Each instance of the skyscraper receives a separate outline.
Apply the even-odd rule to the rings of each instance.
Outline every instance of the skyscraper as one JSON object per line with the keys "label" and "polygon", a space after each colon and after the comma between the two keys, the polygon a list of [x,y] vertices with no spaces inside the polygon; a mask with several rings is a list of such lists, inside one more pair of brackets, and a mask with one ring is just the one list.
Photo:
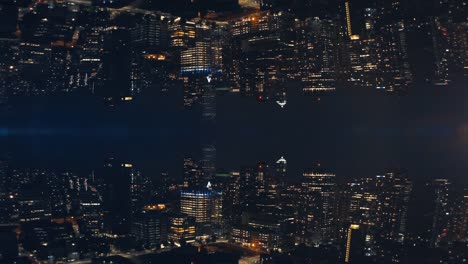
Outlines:
{"label": "skyscraper", "polygon": [[222,198],[221,193],[212,190],[206,189],[197,189],[193,190],[181,190],[180,207],[181,213],[194,217],[196,222],[200,224],[205,224],[212,223],[217,221],[221,218],[222,214]]}
{"label": "skyscraper", "polygon": [[307,227],[309,235],[317,237],[317,241],[312,241],[317,244],[321,243],[325,244],[335,240],[336,236],[335,221],[334,216],[336,179],[335,174],[318,169],[304,172],[301,183],[302,191],[301,195],[310,197],[306,200],[311,201],[304,209],[308,215]]}
{"label": "skyscraper", "polygon": [[326,92],[334,91],[336,87],[336,54],[338,38],[338,28],[334,21],[330,20],[323,20],[316,18],[313,19],[309,18],[304,21],[298,21],[296,26],[297,38],[297,62],[300,66],[298,67],[299,77],[303,85],[303,91],[308,94],[320,94]]}
{"label": "skyscraper", "polygon": [[188,243],[196,241],[195,240],[197,228],[196,226],[196,222],[194,217],[183,214],[176,214],[172,213],[168,216],[169,224],[169,231],[168,236],[169,240],[180,245],[183,241]]}
{"label": "skyscraper", "polygon": [[100,69],[96,78],[96,83],[94,89],[94,93],[102,97],[106,103],[112,106],[120,102],[133,100],[133,96],[137,91],[133,90],[130,82],[131,64],[131,48],[130,43],[131,39],[129,30],[125,28],[109,27],[105,36],[102,63],[102,69]]}
{"label": "skyscraper", "polygon": [[430,246],[437,247],[441,244],[448,241],[450,234],[451,230],[450,225],[450,220],[452,216],[451,204],[450,195],[451,184],[449,180],[445,179],[436,179],[431,182],[430,187],[434,195],[432,215],[432,224],[430,234]]}
{"label": "skyscraper", "polygon": [[387,242],[394,243],[403,243],[406,235],[406,225],[408,208],[408,204],[412,187],[411,183],[404,174],[397,172],[392,172],[370,178],[363,178],[349,185],[349,202],[348,223],[358,224],[365,229],[365,248],[367,256],[378,255],[382,257],[389,257],[384,255]]}
{"label": "skyscraper", "polygon": [[347,263],[359,263],[359,259],[363,256],[364,248],[364,237],[362,227],[358,224],[350,224],[347,230],[346,237],[345,251],[344,262]]}
{"label": "skyscraper", "polygon": [[152,248],[157,247],[168,240],[169,221],[167,212],[165,212],[165,205],[161,204],[162,205],[152,205],[144,207],[141,212],[137,214],[132,223],[132,234],[136,237],[137,241],[139,241],[143,243],[145,247]]}

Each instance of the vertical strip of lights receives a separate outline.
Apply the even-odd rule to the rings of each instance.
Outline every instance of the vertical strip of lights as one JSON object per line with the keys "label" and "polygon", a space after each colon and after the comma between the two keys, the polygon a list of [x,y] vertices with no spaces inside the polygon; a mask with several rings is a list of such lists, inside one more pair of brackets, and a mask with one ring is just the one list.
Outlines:
{"label": "vertical strip of lights", "polygon": [[348,36],[350,37],[352,36],[351,19],[350,10],[349,1],[345,1],[345,10],[346,14],[347,30]]}

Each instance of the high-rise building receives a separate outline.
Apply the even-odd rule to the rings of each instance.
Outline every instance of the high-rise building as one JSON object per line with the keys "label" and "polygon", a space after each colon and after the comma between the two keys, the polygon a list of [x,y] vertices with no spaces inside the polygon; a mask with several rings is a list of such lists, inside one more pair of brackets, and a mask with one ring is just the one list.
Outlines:
{"label": "high-rise building", "polygon": [[51,70],[52,49],[50,45],[27,42],[21,42],[19,46],[19,54],[18,69],[20,73],[20,78],[21,80],[18,86],[11,90],[11,94],[19,94],[23,95],[34,94],[49,94],[54,91],[48,89],[53,87],[50,82]]}
{"label": "high-rise building", "polygon": [[358,224],[350,224],[347,230],[346,235],[345,253],[344,258],[344,263],[358,263],[360,258],[364,255],[364,233],[361,226]]}
{"label": "high-rise building", "polygon": [[80,191],[77,198],[79,199],[79,221],[80,233],[87,235],[87,236],[98,237],[102,236],[103,232],[103,215],[102,217],[103,210],[102,199],[99,194],[94,188],[89,190],[84,190]]}
{"label": "high-rise building", "polygon": [[7,263],[10,262],[10,263],[14,262],[16,257],[18,257],[19,252],[17,235],[15,231],[15,229],[18,227],[14,225],[0,225],[0,244],[1,242],[2,246],[0,249],[0,261]]}
{"label": "high-rise building", "polygon": [[210,85],[207,78],[212,71],[211,46],[209,42],[202,42],[196,41],[195,46],[186,49],[181,52],[181,73],[184,85],[184,104],[188,106],[192,105],[202,97],[206,85]]}
{"label": "high-rise building", "polygon": [[16,38],[11,37],[7,38],[0,38],[0,48],[3,52],[0,54],[0,105],[1,105],[7,102],[8,96],[19,84],[20,79],[19,78],[18,66],[19,54],[19,40]]}
{"label": "high-rise building", "polygon": [[206,189],[197,189],[193,190],[181,190],[180,207],[181,213],[194,217],[198,224],[204,224],[211,223],[219,221],[222,217],[222,194],[218,192],[212,190]]}
{"label": "high-rise building", "polygon": [[146,247],[151,248],[157,247],[168,240],[168,231],[169,227],[168,216],[167,212],[165,212],[165,205],[162,204],[158,205],[153,205],[147,206],[138,214],[137,214],[132,223],[132,234],[136,237],[137,241],[142,242]]}
{"label": "high-rise building", "polygon": [[324,170],[311,170],[303,173],[301,184],[302,190],[302,196],[308,196],[304,199],[312,203],[308,203],[304,209],[307,213],[307,220],[305,224],[307,227],[307,232],[310,237],[315,237],[316,241],[309,241],[316,244],[332,242],[336,237],[335,221],[334,216],[336,179],[335,174],[323,171]]}
{"label": "high-rise building", "polygon": [[272,249],[279,249],[281,246],[281,241],[280,224],[274,219],[265,220],[267,219],[256,219],[252,218],[246,223],[242,225],[234,226],[231,231],[233,240],[237,243],[246,246],[253,248]]}
{"label": "high-rise building", "polygon": [[119,102],[133,100],[133,96],[137,91],[132,89],[130,78],[131,68],[131,41],[129,29],[124,28],[110,27],[106,29],[104,44],[102,62],[102,67],[98,72],[93,90],[95,94],[102,97],[106,103],[112,106]]}
{"label": "high-rise building", "polygon": [[196,227],[196,222],[194,217],[183,214],[170,214],[168,217],[169,222],[169,226],[168,239],[171,241],[180,245],[183,241],[188,243],[196,241],[195,240],[197,228]]}
{"label": "high-rise building", "polygon": [[233,57],[237,61],[233,62],[232,75],[234,80],[236,81],[241,92],[247,95],[255,95],[259,101],[264,101],[270,97],[274,97],[278,92],[282,95],[283,83],[287,78],[292,78],[295,71],[295,60],[294,53],[295,47],[293,34],[294,24],[294,19],[292,15],[286,12],[258,12],[231,21],[231,32],[233,40],[240,48]]}
{"label": "high-rise building", "polygon": [[298,36],[296,41],[297,55],[297,62],[300,66],[298,67],[299,77],[303,85],[303,91],[309,94],[313,94],[334,91],[336,87],[336,52],[338,39],[338,26],[331,20],[323,20],[315,18],[302,21],[297,21],[296,31]]}
{"label": "high-rise building", "polygon": [[349,37],[353,36],[352,26],[351,13],[350,1],[346,0],[344,3],[345,9],[346,27],[346,31],[348,36]]}
{"label": "high-rise building", "polygon": [[208,145],[204,147],[203,147],[202,151],[203,153],[203,157],[201,161],[202,164],[203,174],[204,181],[207,182],[213,179],[216,173],[216,149],[214,145]]}
{"label": "high-rise building", "polygon": [[102,68],[103,56],[102,51],[104,47],[104,36],[105,32],[103,27],[95,26],[88,26],[80,34],[77,43],[81,48],[78,52],[78,56],[75,68],[76,68],[76,74],[71,75],[70,79],[72,87],[88,89],[94,94],[95,82],[99,72]]}
{"label": "high-rise building", "polygon": [[47,198],[46,191],[38,186],[24,186],[20,191],[18,196],[19,214],[19,222],[27,222],[43,220],[51,220],[51,213],[50,202]]}
{"label": "high-rise building", "polygon": [[410,68],[408,58],[406,29],[403,21],[393,23],[383,26],[380,30],[380,43],[379,56],[381,56],[379,63],[379,71],[382,75],[382,81],[377,83],[377,89],[382,89],[391,92],[406,92],[414,80]]}
{"label": "high-rise building", "polygon": [[434,64],[434,78],[433,83],[436,85],[448,85],[453,79],[466,74],[466,70],[468,63],[468,57],[467,30],[468,26],[466,22],[457,22],[445,17],[434,17],[430,19],[433,46]]}
{"label": "high-rise building", "polygon": [[18,12],[18,7],[16,1],[10,0],[12,1],[2,1],[0,4],[0,49],[2,52],[0,55],[0,105],[6,104],[9,90],[16,86],[17,82],[18,52],[18,41],[15,34],[17,28]]}
{"label": "high-rise building", "polygon": [[429,242],[431,247],[437,247],[445,242],[449,240],[451,230],[450,225],[450,219],[452,218],[451,191],[451,182],[446,179],[434,179],[430,185],[432,191],[434,195],[433,205],[432,212],[432,225],[430,229],[430,238]]}
{"label": "high-rise building", "polygon": [[412,82],[412,74],[410,70],[407,51],[406,34],[405,24],[402,22],[382,26],[379,30],[379,34],[374,38],[362,38],[357,35],[353,35],[348,43],[349,65],[349,72],[348,83],[364,88],[366,87],[391,92],[406,92]]}
{"label": "high-rise building", "polygon": [[134,214],[140,212],[143,206],[146,205],[150,197],[148,191],[151,186],[145,177],[130,163],[122,162],[112,157],[107,159],[102,170],[98,170],[96,174],[96,188],[102,196],[102,202],[104,214],[104,225],[107,232],[118,235],[126,235],[130,232],[131,226],[131,221]]}
{"label": "high-rise building", "polygon": [[370,178],[364,178],[350,184],[348,203],[349,207],[347,215],[348,223],[358,224],[364,228],[365,231],[366,255],[378,255],[382,257],[387,257],[384,249],[387,243],[403,243],[406,235],[406,226],[409,200],[412,189],[412,185],[405,175],[400,173],[392,172]]}
{"label": "high-rise building", "polygon": [[11,0],[5,0],[7,1],[2,1],[0,4],[0,38],[9,38],[13,37],[17,29],[18,17],[18,5],[17,1]]}
{"label": "high-rise building", "polygon": [[145,15],[141,18],[137,20],[135,27],[131,28],[131,52],[132,52],[130,77],[132,90],[136,93],[142,92],[143,90],[154,89],[154,86],[159,85],[161,90],[169,86],[171,66],[170,56],[167,52],[169,45],[168,20],[170,17],[167,18],[161,15]]}
{"label": "high-rise building", "polygon": [[194,189],[206,186],[206,184],[209,182],[204,180],[204,174],[203,169],[194,159],[190,158],[184,158],[184,168],[183,181],[182,186],[185,188]]}
{"label": "high-rise building", "polygon": [[183,82],[184,102],[184,106],[191,106],[197,102],[201,102],[206,110],[207,106],[210,110],[205,113],[209,115],[214,113],[212,108],[215,107],[214,94],[214,75],[217,71],[215,63],[216,56],[214,56],[217,46],[213,45],[212,30],[212,26],[205,21],[194,20],[185,23],[175,22],[171,27],[171,36],[172,46],[180,48],[180,78]]}
{"label": "high-rise building", "polygon": [[460,241],[467,241],[468,239],[468,188],[465,188],[464,191],[462,198],[460,200],[460,211],[458,223],[458,227],[456,231],[456,234],[458,234],[458,238],[456,238]]}
{"label": "high-rise building", "polygon": [[164,19],[159,16],[153,15],[144,15],[142,19],[137,22],[135,27],[131,31],[132,44],[133,48],[138,50],[153,51],[159,51],[167,49],[169,43],[168,34],[168,24]]}

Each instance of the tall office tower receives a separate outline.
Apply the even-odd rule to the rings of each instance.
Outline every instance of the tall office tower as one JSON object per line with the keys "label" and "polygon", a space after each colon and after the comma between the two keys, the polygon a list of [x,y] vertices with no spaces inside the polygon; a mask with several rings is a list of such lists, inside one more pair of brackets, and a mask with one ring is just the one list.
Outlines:
{"label": "tall office tower", "polygon": [[206,76],[206,81],[207,80],[202,87],[203,87],[201,98],[202,112],[202,119],[205,120],[211,120],[211,121],[215,120],[216,116],[216,95],[215,80],[212,79],[213,74],[212,75]]}
{"label": "tall office tower", "polygon": [[221,72],[213,77],[218,81],[221,82],[227,82],[227,72],[232,62],[230,56],[231,42],[230,27],[228,22],[216,22],[215,26],[210,29],[211,33],[212,53],[213,66],[217,72]]}
{"label": "tall office tower", "polygon": [[76,74],[72,84],[77,88],[89,89],[92,92],[94,92],[94,83],[102,64],[102,55],[101,51],[104,46],[104,30],[99,27],[87,27],[80,33],[77,44],[82,48],[78,50],[78,57],[75,68],[76,68]]}
{"label": "tall office tower", "polygon": [[[104,222],[106,231],[108,231],[113,234],[122,235],[127,235],[130,231],[132,214],[135,210],[134,206],[136,205],[133,199],[139,191],[134,188],[134,178],[138,171],[134,168],[132,164],[123,162],[111,157],[106,160],[103,168],[96,171],[96,188],[102,196],[103,201],[102,202],[104,214]],[[151,186],[144,186],[149,188]]]}
{"label": "tall office tower", "polygon": [[19,81],[18,62],[18,51],[19,41],[17,38],[9,37],[7,38],[0,38],[0,49],[3,51],[0,55],[0,105],[5,104],[7,101],[9,93],[17,86]]}
{"label": "tall office tower", "polygon": [[14,179],[9,172],[8,160],[0,160],[0,224],[5,224],[10,223],[12,218],[14,214],[15,196],[12,187],[11,181],[16,179]]}
{"label": "tall office tower", "polygon": [[349,73],[348,82],[357,86],[387,91],[388,92],[406,92],[412,82],[412,73],[410,72],[408,59],[405,28],[403,22],[393,24],[389,24],[380,28],[379,35],[374,38],[361,39],[357,36],[353,37],[348,44],[349,60]]}
{"label": "tall office tower", "polygon": [[206,186],[207,182],[204,181],[204,174],[203,169],[200,165],[196,163],[196,161],[191,158],[184,158],[184,165],[183,186],[185,188],[194,189]]}
{"label": "tall office tower", "polygon": [[168,35],[168,26],[166,22],[162,17],[155,15],[144,15],[136,24],[134,28],[131,31],[132,45],[134,49],[141,50],[151,52],[165,50],[168,46],[169,42]]}
{"label": "tall office tower", "polygon": [[205,90],[209,89],[211,80],[208,79],[212,71],[211,47],[209,42],[201,41],[197,41],[194,47],[187,48],[181,52],[181,76],[184,86],[184,105],[191,106],[201,98]]}
{"label": "tall office tower", "polygon": [[196,190],[181,190],[180,207],[181,213],[194,217],[198,224],[205,224],[214,223],[219,221],[222,215],[222,193],[207,189],[200,189]]}
{"label": "tall office tower", "polygon": [[322,20],[315,18],[302,21],[298,21],[296,30],[300,30],[298,35],[297,46],[297,62],[300,66],[298,72],[301,72],[299,77],[303,85],[303,90],[305,93],[312,94],[334,91],[336,87],[336,71],[335,67],[336,61],[336,52],[338,39],[338,27],[332,20]]}
{"label": "tall office tower", "polygon": [[468,40],[467,42],[468,36],[468,22],[458,22],[454,24],[453,35],[453,44],[452,48],[454,52],[454,63],[455,71],[461,73],[462,76],[468,76]]}
{"label": "tall office tower", "polygon": [[275,162],[274,167],[274,171],[275,177],[279,178],[281,180],[285,180],[285,179],[287,175],[287,160],[283,157],[285,156],[282,156]]}
{"label": "tall office tower", "polygon": [[87,189],[89,190],[84,189],[79,192],[77,198],[79,202],[78,204],[79,210],[78,224],[80,232],[86,236],[99,237],[103,235],[103,203],[102,198],[94,187]]}
{"label": "tall office tower", "polygon": [[435,17],[430,20],[432,34],[434,61],[434,79],[433,81],[435,85],[448,85],[450,81],[462,74],[466,74],[466,65],[468,65],[468,45],[466,40],[468,24],[466,23],[456,23],[446,17]]}
{"label": "tall office tower", "polygon": [[241,177],[240,172],[231,172],[227,184],[226,182],[226,187],[224,191],[224,198],[223,211],[224,217],[227,223],[225,223],[230,225],[234,224],[238,224],[240,221],[240,216],[242,211],[241,208],[241,200],[242,200],[240,187]]}
{"label": "tall office tower", "polygon": [[238,182],[239,186],[238,185],[239,190],[240,204],[241,211],[249,211],[254,210],[257,199],[259,195],[259,189],[263,180],[263,175],[264,164],[260,163],[257,168],[253,167],[247,167],[242,169],[240,173],[240,177]]}
{"label": "tall office tower", "polygon": [[349,223],[348,219],[349,217],[350,203],[351,191],[350,184],[346,183],[342,183],[336,185],[335,192],[335,208],[334,217],[336,220],[336,229],[338,230],[337,237],[339,245],[344,245],[345,243],[347,228],[349,227]]}
{"label": "tall office tower", "polygon": [[47,196],[47,192],[42,186],[32,185],[25,185],[20,189],[17,200],[19,207],[19,222],[27,222],[43,220],[50,220],[52,215],[51,216],[51,212],[50,201]]}
{"label": "tall office tower", "polygon": [[307,231],[312,237],[316,237],[318,239],[310,242],[317,244],[324,244],[335,240],[336,234],[334,214],[335,206],[335,197],[336,179],[335,174],[318,169],[308,171],[304,172],[301,182],[302,191],[302,195],[308,197],[306,201],[312,201],[312,203],[308,204],[304,209],[307,213],[308,222],[306,223]]}
{"label": "tall office tower", "polygon": [[206,23],[199,21],[182,21],[179,17],[169,23],[170,45],[176,51],[177,62],[180,66],[179,73],[179,78],[183,84],[183,94],[184,106],[190,107],[201,100],[205,90],[211,91],[212,87],[207,78],[212,71],[211,48],[209,33],[209,27]]}
{"label": "tall office tower", "polygon": [[237,76],[240,91],[247,95],[256,95],[258,100],[265,100],[269,97],[273,97],[279,91],[284,88],[282,84],[286,78],[292,78],[295,72],[294,41],[293,32],[294,24],[294,20],[293,16],[285,12],[259,12],[237,19],[231,20],[231,32],[234,42],[240,44],[240,51],[237,51],[236,57],[239,61],[233,63],[233,71],[239,70],[231,75]]}
{"label": "tall office tower", "polygon": [[10,38],[14,37],[14,35],[17,29],[18,17],[18,5],[16,1],[12,0],[5,0],[0,3],[0,38]]}
{"label": "tall office tower", "polygon": [[50,45],[25,42],[21,42],[19,46],[19,54],[18,69],[20,73],[20,78],[21,80],[18,87],[14,87],[11,91],[12,94],[46,94],[50,93],[49,89],[50,85],[51,65],[52,49]]}
{"label": "tall office tower", "polygon": [[349,0],[345,0],[344,5],[345,16],[346,26],[345,26],[347,35],[350,39],[352,35],[353,37],[353,28],[351,16],[351,5]]}
{"label": "tall office tower", "polygon": [[204,181],[206,184],[215,177],[216,171],[216,149],[214,145],[207,145],[202,148],[202,153],[203,157],[201,161],[201,165],[203,172],[203,177]]}
{"label": "tall office tower", "polygon": [[364,35],[369,38],[373,38],[377,32],[377,28],[379,25],[379,10],[376,8],[366,8],[364,11],[364,25],[365,31]]}
{"label": "tall office tower", "polygon": [[451,199],[450,195],[451,187],[451,183],[446,179],[435,179],[430,185],[432,191],[434,195],[433,205],[432,212],[432,224],[430,234],[430,238],[429,242],[431,247],[437,247],[442,244],[447,243],[452,232],[450,224],[450,220],[452,217]]}
{"label": "tall office tower", "polygon": [[[209,37],[204,37],[209,40],[211,47],[210,53],[212,68],[210,76],[206,76],[207,80],[204,85],[204,89],[201,102],[203,108],[202,117],[207,120],[214,120],[216,117],[216,91],[218,87],[226,89],[231,87],[231,83],[229,81],[229,70],[232,64],[232,57],[230,57],[231,52],[229,31],[227,22],[218,22],[209,28]],[[202,33],[206,35],[207,33],[206,29],[202,28],[203,31],[198,30],[197,32],[198,36]]]}
{"label": "tall office tower", "polygon": [[152,189],[152,182],[148,177],[137,170],[132,170],[129,172],[130,180],[130,194],[132,214],[135,214],[141,211],[141,210],[146,204],[150,202]]}
{"label": "tall office tower", "polygon": [[383,89],[390,92],[406,92],[413,81],[412,74],[409,66],[406,37],[406,31],[404,21],[394,23],[383,26],[380,30],[380,42],[381,47],[379,50],[379,54],[381,58],[379,62],[379,71],[382,75],[382,81],[377,84],[377,89]]}
{"label": "tall office tower", "polygon": [[366,227],[366,255],[378,255],[382,257],[386,257],[385,246],[386,242],[396,244],[401,243],[405,240],[407,214],[409,198],[412,188],[411,182],[403,175],[399,173],[388,173],[371,178],[363,178],[349,185],[350,191],[348,219],[349,223],[355,223]]}
{"label": "tall office tower", "polygon": [[177,48],[185,48],[194,44],[196,33],[195,29],[196,25],[194,21],[184,21],[179,18],[175,18],[169,22],[168,28],[169,36],[169,46]]}
{"label": "tall office tower", "polygon": [[168,233],[169,225],[168,214],[165,210],[165,205],[161,204],[162,205],[153,205],[147,206],[138,214],[136,216],[132,224],[132,234],[136,237],[137,241],[142,242],[146,248],[151,248],[158,247],[163,243],[167,242],[168,238]]}
{"label": "tall office tower", "polygon": [[350,41],[347,46],[349,58],[349,71],[347,82],[354,86],[358,86],[362,88],[376,88],[378,80],[380,80],[378,75],[379,65],[379,59],[378,48],[379,44],[378,40],[372,38],[368,39],[363,39],[355,38]]}
{"label": "tall office tower", "polygon": [[345,248],[344,263],[359,263],[359,261],[364,255],[364,249],[365,245],[364,240],[365,240],[363,227],[358,224],[350,224],[346,232],[346,241]]}
{"label": "tall office tower", "polygon": [[156,15],[145,15],[138,20],[135,27],[131,29],[132,62],[131,69],[131,83],[132,89],[138,93],[155,85],[159,85],[167,87],[169,82],[170,67],[169,57],[166,51],[169,46],[168,26],[167,19]]}
{"label": "tall office tower", "polygon": [[407,218],[409,201],[412,190],[412,183],[405,177],[407,176],[392,172],[384,175],[376,176],[377,181],[376,183],[379,188],[383,188],[379,193],[379,206],[378,211],[383,223],[379,224],[380,228],[377,233],[380,239],[403,243],[407,232]]}
{"label": "tall office tower", "polygon": [[60,174],[53,172],[48,171],[44,176],[46,183],[48,191],[47,196],[49,200],[50,204],[51,212],[53,218],[59,218],[66,217],[69,212],[69,206],[70,202],[68,196],[69,192],[68,188],[64,188],[67,184],[67,179],[70,173],[64,172],[66,173]]}
{"label": "tall office tower", "polygon": [[466,242],[468,239],[468,190],[466,187],[462,193],[455,193],[456,197],[453,202],[452,217],[451,222],[452,230],[452,236],[453,236],[452,240]]}
{"label": "tall office tower", "polygon": [[190,243],[195,241],[197,230],[196,225],[196,221],[194,217],[183,214],[177,214],[171,213],[168,217],[169,224],[168,239],[179,245],[184,242]]}
{"label": "tall office tower", "polygon": [[21,32],[21,36],[24,41],[29,42],[47,44],[60,44],[67,43],[71,41],[74,33],[74,29],[73,25],[72,16],[67,16],[71,13],[67,7],[59,5],[50,5],[39,2],[35,7],[33,12],[28,12],[23,15],[21,20],[19,20],[19,27]]}
{"label": "tall office tower", "polygon": [[[276,218],[281,216],[284,211],[279,208],[280,200],[280,195],[284,188],[284,183],[285,181],[284,176],[286,165],[286,160],[281,157],[275,165],[271,167],[267,164],[263,162],[259,163],[254,173],[256,178],[255,183],[255,195],[251,194],[254,198],[253,202],[255,206],[254,210],[262,214]],[[252,210],[245,210],[250,212]]]}
{"label": "tall office tower", "polygon": [[132,90],[130,79],[131,65],[130,33],[127,29],[114,27],[109,27],[106,32],[103,49],[102,66],[98,73],[94,87],[94,93],[97,95],[102,97],[106,103],[112,106],[120,102],[132,100],[134,95],[138,91]]}
{"label": "tall office tower", "polygon": [[0,261],[8,263],[8,262],[13,263],[18,256],[18,239],[15,230],[18,227],[14,225],[0,225],[0,242],[2,246],[0,249]]}
{"label": "tall office tower", "polygon": [[0,105],[6,104],[7,100],[8,91],[15,86],[17,71],[17,51],[18,41],[15,35],[17,25],[18,13],[18,9],[16,1],[10,0],[12,1],[2,1],[0,4],[0,49],[2,52],[0,55]]}

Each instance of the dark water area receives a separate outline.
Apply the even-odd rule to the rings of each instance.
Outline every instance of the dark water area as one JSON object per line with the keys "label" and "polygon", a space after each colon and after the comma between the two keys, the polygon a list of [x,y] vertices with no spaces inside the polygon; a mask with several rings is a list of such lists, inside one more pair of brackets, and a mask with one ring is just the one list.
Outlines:
{"label": "dark water area", "polygon": [[358,93],[349,94],[340,92],[335,96],[323,97],[318,101],[314,98],[298,98],[295,103],[293,97],[284,110],[273,104],[261,107],[253,100],[232,99],[218,100],[217,137],[218,156],[235,155],[226,160],[244,160],[240,163],[249,163],[256,159],[272,160],[283,155],[288,158],[288,167],[296,167],[300,170],[318,163],[336,170],[337,174],[345,178],[352,177],[367,176],[393,168],[405,168],[414,179],[428,179],[436,177],[447,177],[465,182],[466,140],[468,136],[466,125],[467,119],[465,114],[467,111],[465,89],[460,85],[451,89],[430,87],[425,90],[415,90],[404,96],[373,93],[374,94]]}
{"label": "dark water area", "polygon": [[[12,162],[22,166],[64,168],[91,168],[101,166],[105,155],[113,155],[132,162],[153,175],[162,169],[181,171],[183,156],[200,157],[202,145],[212,145],[216,147],[217,168],[228,170],[255,164],[260,161],[272,162],[283,155],[288,161],[288,173],[291,178],[298,177],[303,169],[319,164],[336,172],[340,179],[374,175],[395,168],[405,169],[413,180],[424,180],[443,177],[466,184],[468,129],[466,94],[466,81],[462,80],[450,87],[433,87],[429,85],[420,85],[405,96],[340,88],[336,94],[319,97],[308,97],[292,92],[288,95],[288,105],[283,109],[273,102],[257,102],[254,98],[244,97],[234,94],[217,95],[217,118],[211,121],[202,121],[200,107],[189,109],[182,108],[177,97],[160,97],[153,95],[111,108],[107,106],[97,97],[76,95],[68,96],[11,98],[10,107],[1,113],[0,142],[0,155],[11,157]],[[295,84],[291,84],[290,91],[299,91]]]}

